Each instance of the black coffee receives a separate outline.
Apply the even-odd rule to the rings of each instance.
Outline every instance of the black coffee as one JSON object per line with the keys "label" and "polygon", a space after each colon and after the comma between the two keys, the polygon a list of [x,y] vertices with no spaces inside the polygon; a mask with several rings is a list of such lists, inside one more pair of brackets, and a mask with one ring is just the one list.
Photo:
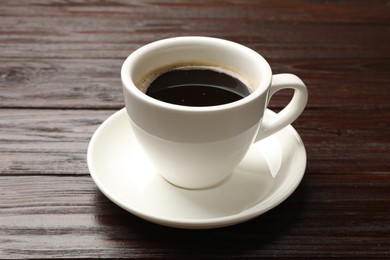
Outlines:
{"label": "black coffee", "polygon": [[238,79],[225,73],[219,71],[206,68],[202,68],[192,67],[194,68],[174,69],[160,75],[152,81],[146,91],[147,95],[156,99],[173,104],[188,106],[211,106],[220,105],[236,101],[250,94],[249,88],[242,82]]}

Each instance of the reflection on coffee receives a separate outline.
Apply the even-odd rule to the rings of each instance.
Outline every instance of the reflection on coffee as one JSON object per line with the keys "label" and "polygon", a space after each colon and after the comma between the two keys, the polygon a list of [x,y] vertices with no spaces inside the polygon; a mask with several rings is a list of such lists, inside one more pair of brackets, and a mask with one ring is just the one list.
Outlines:
{"label": "reflection on coffee", "polygon": [[174,104],[186,106],[211,106],[220,105],[236,101],[250,94],[250,89],[239,79],[220,70],[207,67],[182,67],[171,69],[156,76],[146,88],[146,95],[162,101]]}

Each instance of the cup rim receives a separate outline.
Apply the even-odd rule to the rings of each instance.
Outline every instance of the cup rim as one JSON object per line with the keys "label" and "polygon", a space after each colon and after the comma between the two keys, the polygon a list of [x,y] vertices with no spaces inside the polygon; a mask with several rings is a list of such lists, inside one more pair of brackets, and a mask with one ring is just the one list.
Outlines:
{"label": "cup rim", "polygon": [[[149,43],[137,49],[129,55],[123,63],[121,70],[121,80],[124,88],[137,98],[151,105],[165,109],[186,112],[203,112],[218,111],[232,109],[253,101],[263,94],[268,89],[271,84],[272,75],[272,71],[267,61],[258,53],[250,48],[238,43],[224,39],[205,36],[181,36],[177,37],[166,38]],[[256,58],[259,62],[258,69],[262,76],[260,83],[251,94],[236,101],[224,104],[211,106],[187,106],[170,103],[158,100],[149,96],[144,93],[136,86],[131,77],[132,67],[138,58],[155,49],[164,46],[183,44],[207,43],[208,42],[215,44],[228,45]]]}

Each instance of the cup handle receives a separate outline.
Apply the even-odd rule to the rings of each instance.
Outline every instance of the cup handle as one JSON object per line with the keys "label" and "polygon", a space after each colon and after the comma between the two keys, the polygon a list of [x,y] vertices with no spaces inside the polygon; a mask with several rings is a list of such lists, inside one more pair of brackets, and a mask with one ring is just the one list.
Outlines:
{"label": "cup handle", "polygon": [[294,89],[294,93],[292,98],[288,105],[275,116],[276,117],[271,118],[263,117],[263,119],[255,141],[255,142],[260,140],[282,129],[296,120],[303,111],[307,103],[308,97],[308,92],[306,86],[300,78],[293,74],[284,73],[286,74],[279,74],[273,75],[271,85],[268,96],[267,103],[268,104],[274,94],[278,91],[284,89]]}

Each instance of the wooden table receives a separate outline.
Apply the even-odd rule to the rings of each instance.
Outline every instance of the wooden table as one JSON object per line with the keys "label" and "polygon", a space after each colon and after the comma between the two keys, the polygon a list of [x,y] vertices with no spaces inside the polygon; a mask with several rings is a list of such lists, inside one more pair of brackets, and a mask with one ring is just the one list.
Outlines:
{"label": "wooden table", "polygon": [[[212,258],[277,256],[321,256],[390,257],[390,1],[286,1],[227,1],[202,1],[47,0],[0,0],[0,258],[112,257],[119,258]],[[115,205],[100,192],[90,177],[86,162],[87,147],[93,133],[103,120],[124,106],[120,80],[120,67],[127,55],[139,47],[154,40],[181,35],[206,35],[233,40],[260,52],[270,63],[274,73],[287,72],[299,75],[307,84],[310,94],[307,109],[293,125],[305,143],[308,158],[305,176],[297,190],[278,207],[248,222],[226,228],[206,230],[182,230],[159,226],[140,219]],[[286,104],[291,94],[287,90],[273,100],[271,107],[277,110]]]}

